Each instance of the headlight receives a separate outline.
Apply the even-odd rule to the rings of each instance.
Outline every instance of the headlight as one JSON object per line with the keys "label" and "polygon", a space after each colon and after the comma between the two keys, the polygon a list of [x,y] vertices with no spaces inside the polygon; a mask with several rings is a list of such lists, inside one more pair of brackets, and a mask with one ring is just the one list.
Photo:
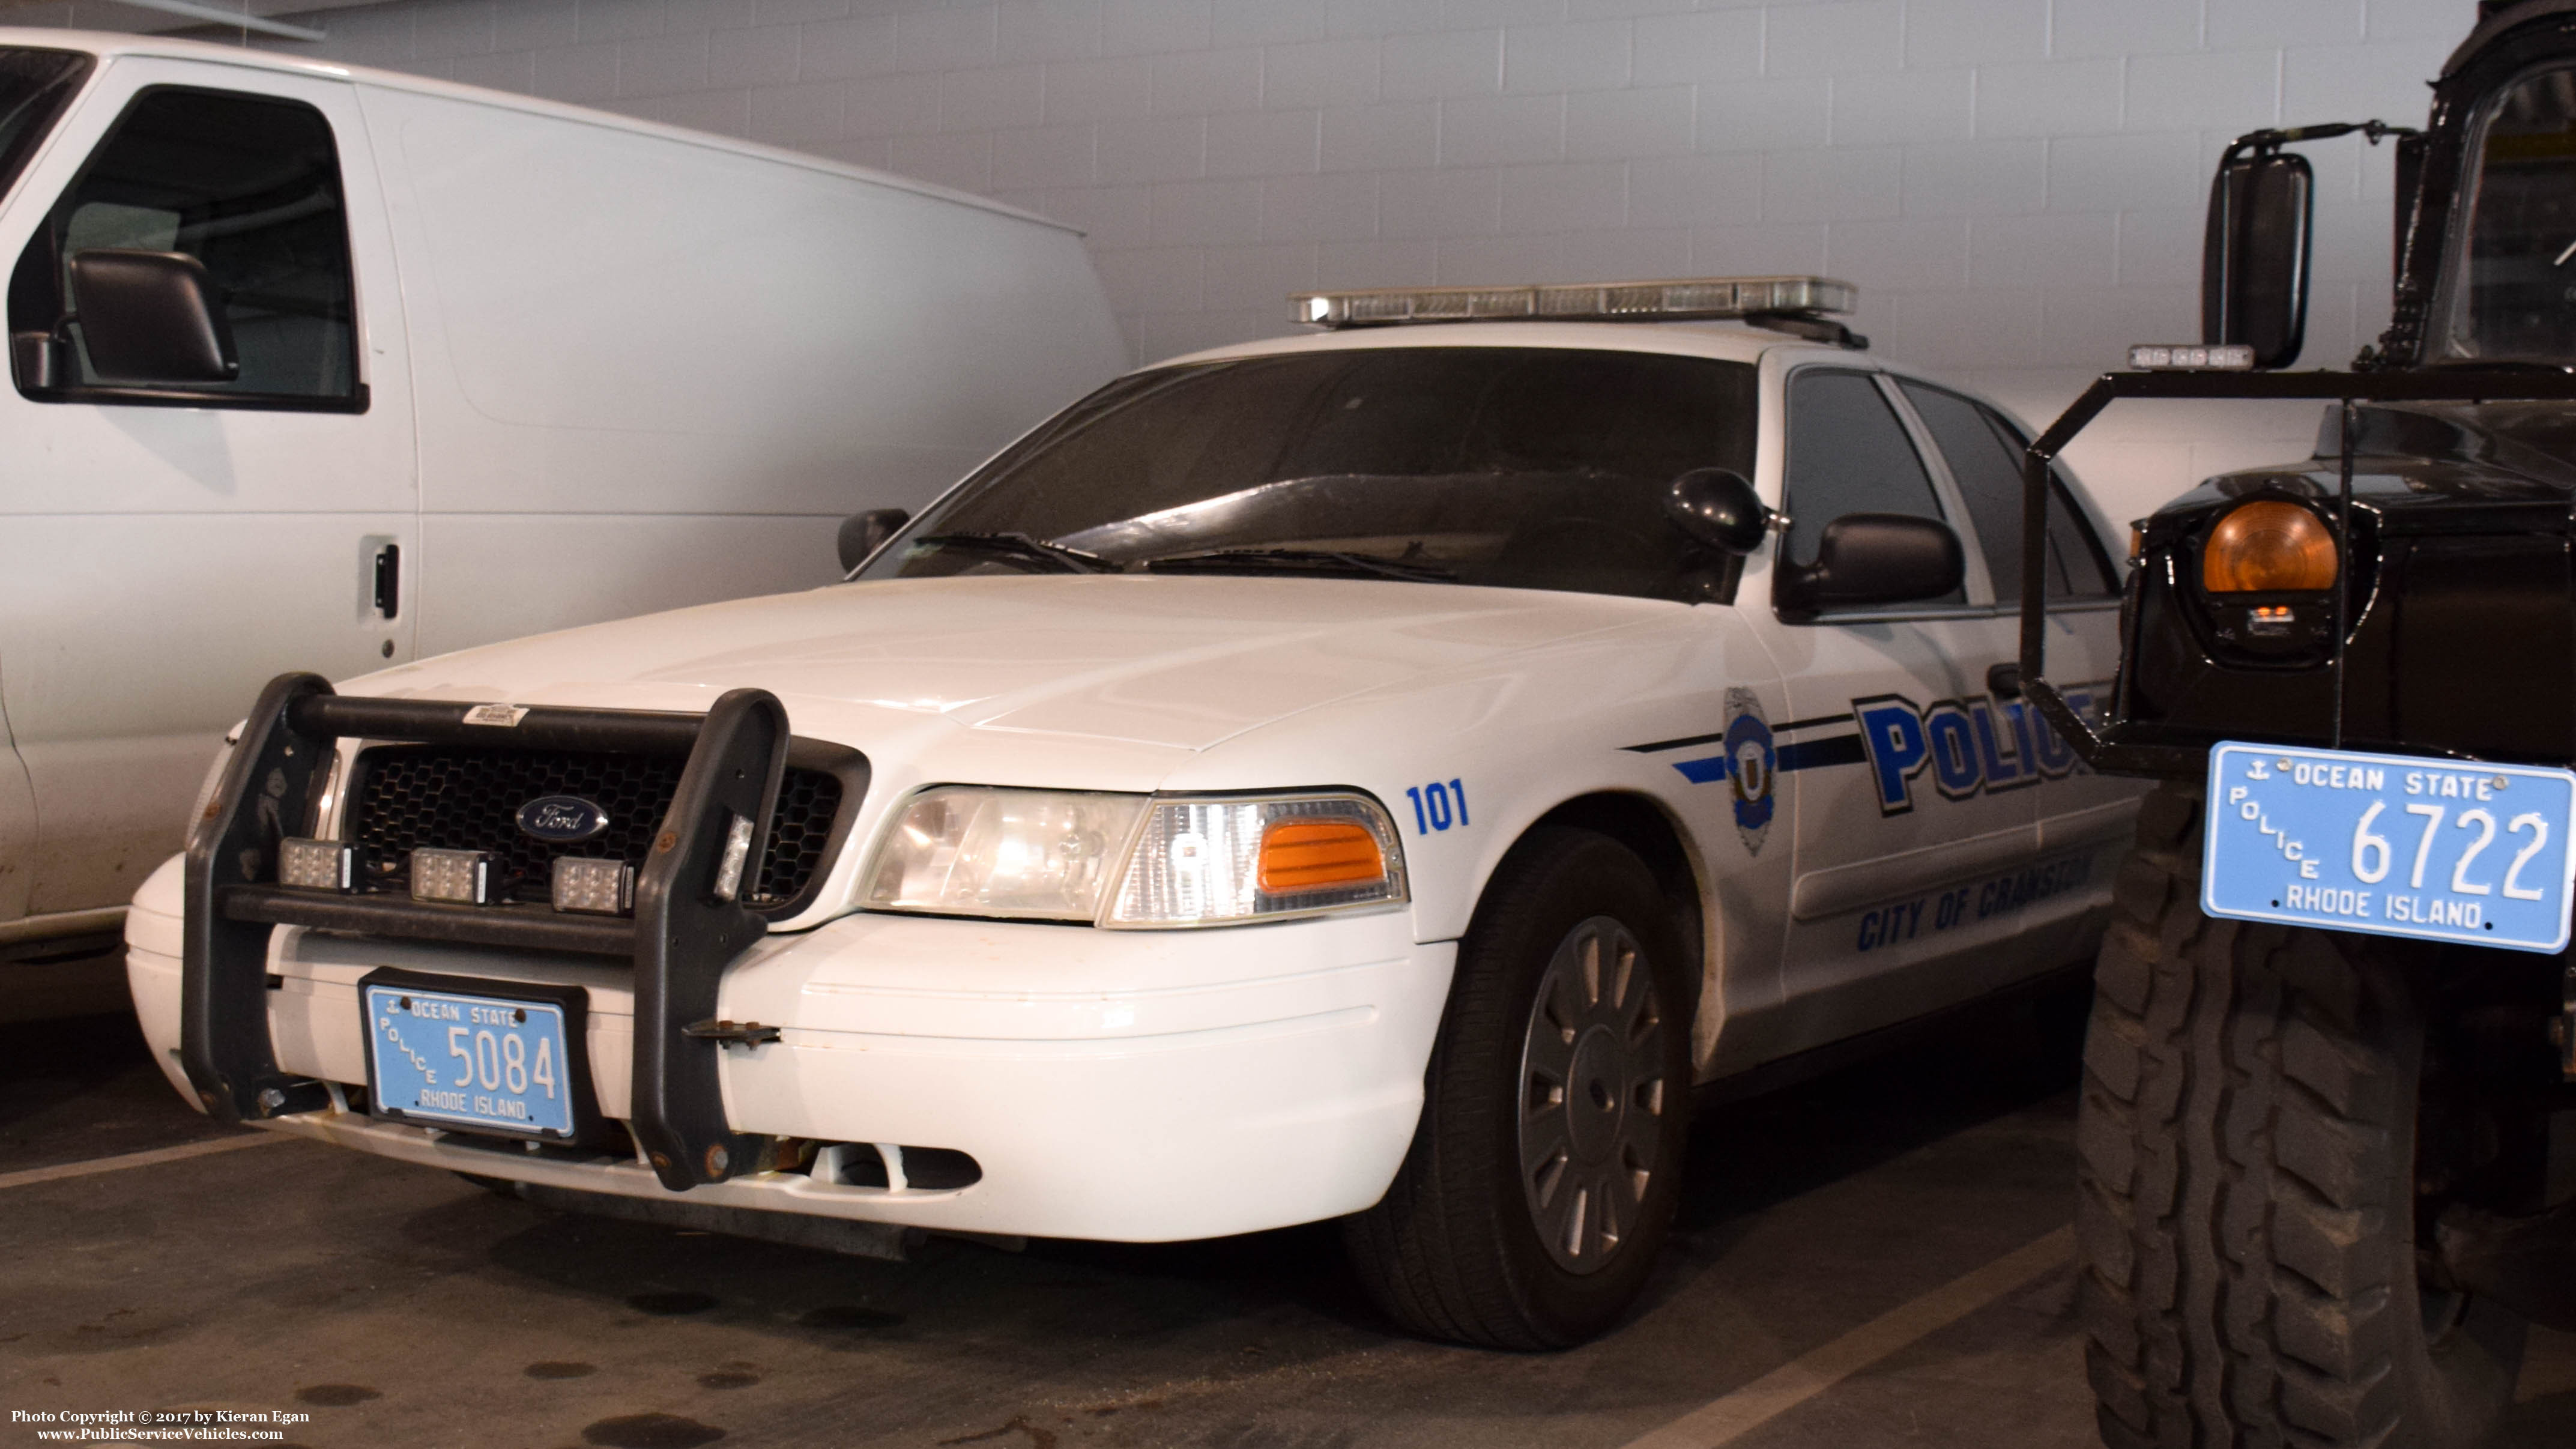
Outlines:
{"label": "headlight", "polygon": [[1366,797],[1342,794],[1200,799],[939,785],[907,801],[870,872],[862,905],[870,909],[1097,923],[1108,927],[1145,928],[1228,924],[1408,900],[1403,864],[1393,822]]}
{"label": "headlight", "polygon": [[1375,802],[1356,795],[1318,794],[1254,799],[1158,799],[1126,866],[1115,901],[1098,923],[1111,927],[1170,927],[1226,924],[1408,900],[1401,850],[1391,820]]}
{"label": "headlight", "polygon": [[869,908],[997,917],[1091,921],[1148,802],[1144,796],[941,785],[912,797],[881,849],[862,904]]}

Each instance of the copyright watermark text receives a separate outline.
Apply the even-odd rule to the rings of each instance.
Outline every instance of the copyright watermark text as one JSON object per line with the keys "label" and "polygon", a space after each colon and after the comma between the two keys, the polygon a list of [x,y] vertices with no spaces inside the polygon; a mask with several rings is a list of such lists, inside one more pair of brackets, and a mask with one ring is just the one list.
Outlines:
{"label": "copyright watermark text", "polygon": [[254,1442],[284,1440],[284,1427],[311,1422],[311,1414],[289,1410],[180,1409],[44,1410],[11,1410],[11,1423],[30,1429],[38,1441],[85,1442],[233,1441]]}

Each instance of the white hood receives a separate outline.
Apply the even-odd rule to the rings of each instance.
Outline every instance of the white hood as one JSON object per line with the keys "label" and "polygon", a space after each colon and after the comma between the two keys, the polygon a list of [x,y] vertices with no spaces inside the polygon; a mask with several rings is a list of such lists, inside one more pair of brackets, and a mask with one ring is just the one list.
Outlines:
{"label": "white hood", "polygon": [[1677,605],[1580,594],[1334,579],[1046,576],[894,580],[724,603],[464,651],[352,681],[350,692],[510,702],[699,711],[727,688],[764,687],[783,699],[796,732],[876,751],[935,723],[932,735],[984,734],[1144,746],[1152,753],[1202,751],[1239,733],[1335,700],[1487,663],[1501,655],[1667,616]]}

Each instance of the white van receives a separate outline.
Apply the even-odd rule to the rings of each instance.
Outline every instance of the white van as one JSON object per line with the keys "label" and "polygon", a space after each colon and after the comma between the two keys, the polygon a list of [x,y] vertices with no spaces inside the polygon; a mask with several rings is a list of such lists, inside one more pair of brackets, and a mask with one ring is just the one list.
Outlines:
{"label": "white van", "polygon": [[995,203],[810,157],[438,81],[160,39],[0,28],[0,259],[14,258],[7,295],[11,384],[0,393],[0,962],[116,931],[123,901],[173,847],[209,754],[259,682],[290,666],[343,677],[488,641],[836,578],[834,522],[863,509],[918,505],[1023,429],[1126,367],[1125,349],[1077,232]]}

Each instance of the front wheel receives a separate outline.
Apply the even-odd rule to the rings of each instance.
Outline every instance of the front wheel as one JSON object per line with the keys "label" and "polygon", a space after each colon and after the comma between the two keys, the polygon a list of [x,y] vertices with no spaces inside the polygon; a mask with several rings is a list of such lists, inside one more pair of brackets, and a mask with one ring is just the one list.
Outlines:
{"label": "front wheel", "polygon": [[1645,864],[1616,841],[1590,830],[1545,826],[1519,842],[1496,872],[1461,947],[1414,1144],[1384,1200],[1345,1224],[1353,1264],[1381,1307],[1406,1328],[1430,1337],[1502,1349],[1549,1349],[1584,1341],[1615,1324],[1640,1291],[1672,1222],[1687,1128],[1690,979],[1674,912]]}
{"label": "front wheel", "polygon": [[2080,1293],[2100,1435],[2109,1447],[2300,1445],[2321,1449],[2465,1449],[2483,1439],[2511,1397],[2526,1329],[2497,1303],[2446,1290],[2420,1268],[2433,1244],[2429,1226],[2448,1202],[2510,1206],[2523,1197],[2543,1159],[2517,1123],[2499,1120],[2427,1029],[2413,981],[2419,948],[2384,938],[2211,919],[2200,913],[2200,787],[2166,784],[2141,808],[2138,849],[2117,881],[2115,917],[2102,947],[2078,1124]]}

